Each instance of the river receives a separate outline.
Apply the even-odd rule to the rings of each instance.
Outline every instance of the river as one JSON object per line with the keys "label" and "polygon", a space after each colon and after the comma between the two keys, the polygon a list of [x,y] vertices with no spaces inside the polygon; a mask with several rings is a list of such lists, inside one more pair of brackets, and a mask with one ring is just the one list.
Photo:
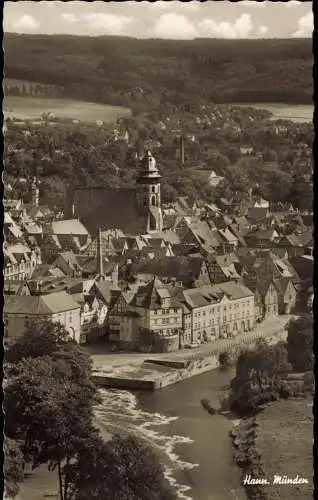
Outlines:
{"label": "river", "polygon": [[267,103],[234,103],[233,102],[232,106],[248,107],[252,107],[258,109],[265,109],[273,114],[273,119],[278,120],[278,119],[289,120],[296,122],[310,122],[313,120],[313,116],[314,104],[304,104],[306,105],[300,104],[274,103]]}
{"label": "river", "polygon": [[217,415],[211,416],[202,408],[200,400],[208,397],[213,405],[218,406],[218,393],[229,382],[234,373],[214,370],[152,393],[145,392],[133,394],[128,391],[102,390],[103,402],[97,410],[98,420],[112,430],[121,428],[134,433],[146,440],[159,453],[166,468],[166,476],[172,486],[176,488],[179,500],[246,500],[246,495],[241,485],[239,469],[232,462],[232,447],[229,434],[232,424],[227,418]]}

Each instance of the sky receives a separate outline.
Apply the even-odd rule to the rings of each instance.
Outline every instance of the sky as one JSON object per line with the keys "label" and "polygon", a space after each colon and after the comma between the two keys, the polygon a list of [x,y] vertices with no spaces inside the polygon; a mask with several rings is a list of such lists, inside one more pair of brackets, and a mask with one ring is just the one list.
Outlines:
{"label": "sky", "polygon": [[200,38],[273,38],[312,37],[313,26],[312,2],[302,2],[291,0],[286,2],[256,1],[249,0],[236,2],[210,0],[203,3],[196,1],[186,3],[177,1],[137,2],[84,2],[78,1],[70,2],[48,1],[33,2],[23,1],[14,2],[6,1],[4,5],[4,32],[11,32],[35,34],[64,34],[98,36],[103,35],[121,35],[139,38],[187,39]]}

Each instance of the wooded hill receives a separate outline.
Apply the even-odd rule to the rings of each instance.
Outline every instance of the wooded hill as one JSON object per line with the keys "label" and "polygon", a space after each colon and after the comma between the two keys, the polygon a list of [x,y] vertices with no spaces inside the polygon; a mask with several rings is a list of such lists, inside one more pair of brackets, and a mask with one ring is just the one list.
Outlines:
{"label": "wooded hill", "polygon": [[87,37],[51,35],[28,35],[6,34],[4,41],[6,78],[16,79],[63,87],[62,95],[84,100],[131,107],[138,112],[150,108],[154,109],[166,104],[181,105],[201,102],[275,102],[312,103],[312,64],[312,43],[310,39],[229,40],[199,39],[188,41],[154,40],[141,40],[125,37]]}

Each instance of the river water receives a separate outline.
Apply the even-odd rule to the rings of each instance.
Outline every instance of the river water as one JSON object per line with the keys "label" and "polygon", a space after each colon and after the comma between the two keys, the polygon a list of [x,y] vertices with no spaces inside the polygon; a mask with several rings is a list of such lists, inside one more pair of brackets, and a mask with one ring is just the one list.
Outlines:
{"label": "river water", "polygon": [[232,105],[243,107],[252,107],[258,109],[264,109],[272,113],[275,120],[281,119],[286,120],[290,120],[294,122],[312,122],[313,118],[314,104],[298,104],[276,103],[265,103],[233,103]]}
{"label": "river water", "polygon": [[166,469],[166,476],[172,486],[176,488],[179,500],[246,500],[245,492],[241,486],[240,471],[232,462],[232,447],[229,433],[232,423],[224,417],[218,415],[210,416],[201,405],[201,398],[208,398],[215,407],[219,405],[218,395],[222,388],[227,385],[234,373],[214,370],[155,392],[132,393],[128,391],[102,390],[103,402],[97,410],[98,420],[107,428],[113,430],[117,428],[134,433],[148,442],[159,454]]}

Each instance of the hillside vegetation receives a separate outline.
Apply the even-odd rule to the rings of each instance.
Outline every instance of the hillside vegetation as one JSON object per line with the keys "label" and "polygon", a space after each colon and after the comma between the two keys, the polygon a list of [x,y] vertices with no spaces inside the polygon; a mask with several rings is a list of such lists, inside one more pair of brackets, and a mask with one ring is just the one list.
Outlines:
{"label": "hillside vegetation", "polygon": [[312,103],[312,45],[310,39],[274,40],[222,40],[200,39],[189,41],[151,40],[140,40],[124,37],[81,37],[53,35],[28,35],[6,34],[4,41],[5,59],[5,73],[7,78],[54,86],[64,96],[91,101],[131,107],[137,111],[169,105],[186,105],[199,102],[274,102]]}

